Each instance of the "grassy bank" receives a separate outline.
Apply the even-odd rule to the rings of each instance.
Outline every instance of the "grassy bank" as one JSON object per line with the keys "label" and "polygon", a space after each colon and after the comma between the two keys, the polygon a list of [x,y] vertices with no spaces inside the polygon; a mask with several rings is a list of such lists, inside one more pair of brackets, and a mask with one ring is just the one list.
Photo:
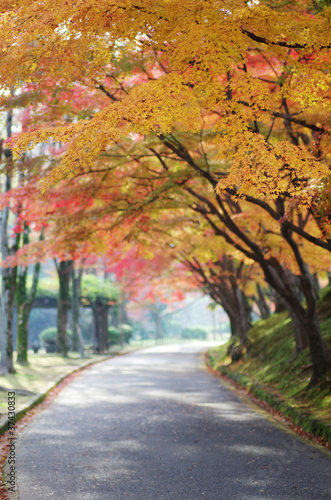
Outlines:
{"label": "grassy bank", "polygon": [[[249,332],[249,337],[252,343],[249,353],[240,361],[232,362],[227,353],[231,340],[226,344],[210,350],[209,354],[210,366],[249,389],[258,397],[290,417],[307,431],[330,438],[331,434],[331,401],[330,386],[317,387],[307,390],[307,386],[312,372],[308,349],[293,358],[294,350],[294,344],[291,321],[286,312],[279,314],[275,314],[266,320],[260,320],[256,322]],[[329,352],[331,351],[331,286],[321,290],[318,306],[319,315],[324,342]]]}
{"label": "grassy bank", "polygon": [[[69,357],[65,358],[57,354],[34,353],[29,351],[29,365],[23,366],[15,363],[16,374],[8,374],[4,376],[0,376],[0,426],[7,417],[7,391],[15,390],[16,396],[16,413],[18,413],[40,394],[44,394],[59,380],[75,370],[88,364],[106,359],[110,356],[121,352],[120,346],[116,346],[104,355],[88,353],[85,358],[80,358],[78,354],[74,353],[70,353]],[[128,347],[123,351],[135,350],[137,347]]]}

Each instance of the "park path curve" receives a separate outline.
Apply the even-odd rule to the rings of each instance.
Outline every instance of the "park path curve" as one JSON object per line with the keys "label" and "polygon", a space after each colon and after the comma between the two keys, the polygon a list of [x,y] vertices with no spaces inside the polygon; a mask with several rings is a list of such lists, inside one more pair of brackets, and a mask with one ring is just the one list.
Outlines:
{"label": "park path curve", "polygon": [[184,346],[160,346],[135,352],[100,363],[87,370],[64,389],[51,406],[39,415],[23,432],[19,443],[17,457],[17,472],[19,500],[274,500],[314,500],[331,499],[330,460],[327,454],[283,431],[266,419],[261,411],[248,406],[204,369],[202,354],[205,344],[189,344]]}

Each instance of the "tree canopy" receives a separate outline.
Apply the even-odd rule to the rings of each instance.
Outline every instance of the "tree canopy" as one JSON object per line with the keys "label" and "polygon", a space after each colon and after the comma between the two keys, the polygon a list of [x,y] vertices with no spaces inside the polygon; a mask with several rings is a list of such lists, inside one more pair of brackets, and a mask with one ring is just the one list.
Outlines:
{"label": "tree canopy", "polygon": [[[329,101],[325,98],[329,89],[330,49],[329,30],[330,6],[317,13],[313,2],[291,2],[283,8],[279,2],[215,1],[170,1],[165,3],[120,1],[57,2],[56,8],[51,1],[33,2],[25,0],[3,2],[0,33],[2,42],[3,69],[1,77],[2,88],[8,91],[14,86],[37,82],[39,95],[56,82],[69,91],[76,82],[82,83],[81,100],[93,92],[102,91],[111,96],[111,102],[101,109],[94,109],[92,116],[25,133],[15,141],[15,153],[20,154],[37,143],[51,139],[69,145],[59,165],[49,174],[47,183],[76,174],[121,137],[131,134],[167,134],[174,129],[198,133],[206,119],[218,148],[217,161],[231,161],[230,173],[219,185],[219,190],[236,185],[242,193],[260,191],[275,197],[286,189],[292,195],[307,197],[307,177],[312,175],[314,184],[329,173],[323,162],[304,147],[304,137],[295,145],[292,140],[269,141],[258,127],[269,127],[274,120],[286,120],[288,128],[298,125],[322,136],[325,132]],[[130,53],[136,60],[136,66],[147,60],[146,74],[136,76],[141,82],[133,86],[136,69],[130,57]],[[108,89],[107,80],[112,80],[114,73],[116,77],[131,75],[122,82],[112,82],[116,89]],[[278,182],[283,172],[290,176],[296,183]],[[286,103],[289,99],[294,108],[290,112]],[[317,122],[312,123],[312,113],[319,116]]]}
{"label": "tree canopy", "polygon": [[[43,226],[46,237],[12,253],[5,262],[13,267],[49,256],[88,263],[102,256],[108,271],[125,278],[127,292],[138,298],[142,275],[146,281],[163,269],[166,282],[172,273],[185,281],[183,270],[189,268],[196,283],[222,303],[244,304],[247,276],[255,275],[254,295],[269,285],[291,314],[298,350],[310,345],[315,381],[326,374],[330,364],[319,329],[313,273],[330,271],[331,236],[330,159],[330,29],[331,8],[328,2],[304,1],[170,0],[166,2],[119,0],[111,3],[106,0],[39,2],[5,0],[0,7],[0,46],[3,64],[0,81],[3,110],[11,113],[16,110],[21,133],[9,134],[3,147],[12,149],[16,162],[8,155],[2,169],[10,178],[18,173],[18,182],[2,196],[2,203],[16,214],[14,233],[18,237],[28,227],[38,232]],[[238,306],[232,316],[240,315],[243,342],[250,322],[244,308]]]}

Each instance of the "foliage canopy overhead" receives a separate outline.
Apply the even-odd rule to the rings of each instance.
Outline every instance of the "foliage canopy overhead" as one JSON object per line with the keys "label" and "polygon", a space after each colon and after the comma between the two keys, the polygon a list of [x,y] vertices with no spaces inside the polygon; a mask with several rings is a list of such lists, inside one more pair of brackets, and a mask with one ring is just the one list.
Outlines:
{"label": "foliage canopy overhead", "polygon": [[[49,128],[27,132],[16,139],[14,151],[17,156],[41,141],[53,140],[69,144],[60,165],[50,173],[44,186],[66,177],[74,176],[87,167],[99,155],[122,137],[131,134],[145,135],[154,131],[160,138],[173,130],[198,133],[206,121],[219,149],[217,161],[231,163],[230,173],[218,184],[221,190],[239,186],[239,192],[256,194],[259,190],[274,198],[287,189],[290,195],[308,199],[306,178],[311,176],[310,186],[315,188],[319,181],[330,173],[327,166],[301,143],[294,146],[291,141],[271,142],[257,132],[255,124],[269,125],[271,120],[279,118],[311,128],[309,114],[315,113],[319,104],[326,108],[320,123],[312,125],[315,133],[325,134],[327,129],[325,118],[330,101],[325,99],[330,83],[330,30],[331,8],[315,2],[304,1],[296,2],[251,2],[236,0],[170,0],[165,2],[120,0],[112,2],[104,0],[40,2],[6,0],[2,2],[0,31],[3,68],[0,79],[2,89],[9,92],[12,87],[35,82],[41,87],[55,83],[68,88],[78,82],[89,92],[107,91],[107,75],[115,71],[120,79],[134,69],[128,56],[151,58],[148,78],[139,80],[138,85],[132,85],[132,73],[124,88],[126,92],[110,93],[111,103],[101,109],[96,109],[90,119],[78,119]],[[294,182],[291,186],[277,182],[284,169]],[[295,110],[290,115],[281,109],[284,99],[293,102]],[[258,65],[257,58],[266,60],[267,71]]]}

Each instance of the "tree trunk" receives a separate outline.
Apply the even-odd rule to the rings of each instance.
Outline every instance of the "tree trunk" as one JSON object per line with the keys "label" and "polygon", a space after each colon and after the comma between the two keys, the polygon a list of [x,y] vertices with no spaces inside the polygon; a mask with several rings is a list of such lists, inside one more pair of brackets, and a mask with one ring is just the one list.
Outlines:
{"label": "tree trunk", "polygon": [[111,320],[111,325],[117,328],[119,328],[119,303],[118,303],[110,308]]}
{"label": "tree trunk", "polygon": [[288,309],[287,308],[284,300],[279,293],[278,293],[274,291],[275,312],[275,313],[279,313],[283,312]]}
{"label": "tree trunk", "polygon": [[0,369],[2,374],[11,373],[15,373],[13,362],[13,321],[14,303],[17,271],[17,267],[2,269],[2,286],[1,309],[1,360]]}
{"label": "tree trunk", "polygon": [[312,280],[315,292],[315,294],[317,299],[319,298],[320,286],[318,277],[318,273],[314,273],[312,276]]}
{"label": "tree trunk", "polygon": [[124,316],[123,311],[123,307],[124,303],[120,297],[118,304],[118,327],[120,331],[120,345],[122,350],[124,346],[124,340],[123,323],[123,318]]}
{"label": "tree trunk", "polygon": [[94,347],[95,352],[101,352],[109,348],[108,329],[108,306],[104,298],[98,297],[93,303],[91,302],[93,313],[93,319]]}
{"label": "tree trunk", "polygon": [[330,366],[330,362],[322,339],[317,312],[316,294],[312,282],[308,267],[303,260],[297,244],[293,239],[287,228],[283,224],[282,232],[285,238],[291,247],[296,258],[300,271],[299,279],[304,296],[306,300],[306,308],[303,307],[292,284],[293,280],[293,274],[289,271],[284,269],[280,275],[274,267],[273,275],[269,277],[273,280],[274,285],[270,282],[278,292],[283,294],[284,299],[288,306],[290,311],[293,313],[300,328],[299,342],[297,336],[295,337],[297,350],[308,341],[310,350],[310,355],[313,367],[313,374],[308,387],[310,387],[316,384],[327,372]]}
{"label": "tree trunk", "polygon": [[100,307],[100,334],[101,346],[101,350],[107,350],[109,347],[108,332],[108,309],[107,305],[103,304],[102,303],[102,307]]}
{"label": "tree trunk", "polygon": [[240,289],[238,285],[234,291],[234,311],[236,319],[237,327],[237,334],[239,337],[241,344],[248,345],[248,331],[251,326],[250,319],[249,321],[250,315],[250,310],[248,307],[248,303],[247,299],[243,293]]}
{"label": "tree trunk", "polygon": [[315,310],[307,313],[305,318],[304,323],[309,342],[310,354],[313,366],[313,374],[308,386],[308,388],[312,387],[322,380],[325,375],[330,368],[330,364],[324,344],[322,339],[320,327],[317,312],[317,307]]}
{"label": "tree trunk", "polygon": [[57,349],[64,357],[68,357],[68,338],[67,331],[68,315],[68,311],[70,307],[70,297],[69,288],[71,269],[73,262],[71,261],[62,261],[59,263],[55,262],[59,279],[59,292],[58,305],[57,328]]}
{"label": "tree trunk", "polygon": [[162,343],[164,335],[163,330],[162,323],[160,315],[160,312],[157,304],[157,309],[154,316],[156,327],[157,337],[158,341],[159,339]]}
{"label": "tree trunk", "polygon": [[[29,318],[33,303],[36,293],[41,265],[38,261],[34,268],[32,287],[28,296],[27,293],[26,285],[27,277],[27,268],[21,268],[19,273],[16,296],[17,310],[17,362],[21,364],[28,364],[28,330]],[[25,223],[23,239],[23,244],[27,244],[29,241],[29,230]],[[43,231],[41,231],[40,240],[43,240]]]}
{"label": "tree trunk", "polygon": [[101,344],[100,331],[99,316],[99,312],[97,308],[96,308],[94,304],[92,308],[93,312],[93,340],[94,338],[93,344],[93,348],[94,352],[99,353],[101,352]]}
{"label": "tree trunk", "polygon": [[16,293],[17,315],[17,339],[16,343],[17,357],[17,362],[21,364],[28,364],[28,357],[27,353],[28,349],[28,325],[29,311],[26,306],[27,294],[26,288],[27,268],[22,268],[19,273]]}
{"label": "tree trunk", "polygon": [[[313,374],[308,386],[311,387],[320,381],[327,372],[330,367],[330,363],[328,357],[322,338],[317,311],[316,300],[308,301],[307,308],[305,309],[299,304],[293,312],[300,326],[300,330],[303,334],[306,344],[309,345],[311,361],[313,366]],[[306,301],[308,294],[306,294]],[[311,297],[313,297],[313,291]]]}
{"label": "tree trunk", "polygon": [[247,312],[244,304],[243,295],[238,285],[230,286],[223,282],[213,285],[213,291],[210,290],[210,295],[215,302],[219,303],[227,314],[230,320],[231,336],[238,336],[240,341],[244,345],[249,345],[248,331],[251,326],[247,319]]}
{"label": "tree trunk", "polygon": [[262,319],[266,319],[271,316],[270,315],[270,310],[268,305],[265,299],[265,296],[261,287],[258,283],[257,286],[258,298],[256,299],[256,303],[260,311],[261,317]]}
{"label": "tree trunk", "polygon": [[[2,267],[1,320],[1,365],[0,363],[1,372],[6,373],[15,373],[13,362],[13,317],[15,294],[17,274],[17,268],[16,266],[12,268],[8,267]],[[8,244],[7,229],[9,211],[7,206],[2,210],[1,225],[1,247],[2,259],[3,261],[8,257],[10,253],[15,253],[17,250],[19,245],[20,235],[16,235],[15,243],[9,252]]]}
{"label": "tree trunk", "polygon": [[235,320],[230,317],[229,316],[230,322],[231,336],[236,336],[237,334],[237,328]]}
{"label": "tree trunk", "polygon": [[100,347],[98,321],[98,316],[93,306],[92,307],[92,315],[93,319],[92,326],[93,346],[93,352],[98,353],[96,352],[100,352]]}
{"label": "tree trunk", "polygon": [[306,300],[306,309],[301,303],[296,289],[293,283],[293,274],[288,270],[284,269],[278,261],[274,258],[269,259],[269,270],[263,266],[266,281],[272,286],[289,311],[291,316],[296,346],[295,352],[300,352],[308,343],[310,350],[310,355],[313,367],[313,374],[308,387],[315,385],[328,371],[330,364],[321,334],[317,312],[316,296],[309,271],[301,256],[298,246],[287,231],[282,229],[285,238],[291,246],[300,270],[299,278],[303,294]]}
{"label": "tree trunk", "polygon": [[86,357],[85,356],[85,350],[84,343],[79,325],[80,298],[81,294],[81,279],[83,270],[79,269],[77,273],[75,271],[73,266],[71,266],[72,293],[72,336],[73,334],[72,343],[72,348],[75,352],[79,351],[82,358]]}
{"label": "tree trunk", "polygon": [[[1,277],[2,275],[1,296],[1,309],[0,332],[0,348],[1,354],[0,369],[2,373],[15,373],[13,362],[13,315],[17,268],[4,268],[2,265]],[[0,236],[1,242],[1,258],[3,263],[9,255],[18,249],[20,234],[17,235],[13,247],[9,248],[7,231],[8,229],[9,207],[5,206],[1,212]],[[10,110],[7,114],[6,122],[7,138],[10,138],[12,133],[12,111]],[[5,186],[5,193],[11,189],[11,176],[10,171],[6,173]],[[5,156],[7,158],[9,167],[12,160],[12,155],[10,150],[4,150]],[[1,156],[0,160],[2,160],[2,144],[1,147]]]}
{"label": "tree trunk", "polygon": [[[269,268],[271,280],[269,284],[274,287],[278,302],[282,304],[289,313],[291,317],[295,344],[295,354],[301,352],[308,344],[308,339],[306,331],[303,324],[303,319],[304,309],[301,303],[300,297],[298,293],[298,278],[288,269],[284,269],[280,263],[274,258],[270,259],[271,266]],[[300,295],[302,294],[302,290],[300,290]]]}
{"label": "tree trunk", "polygon": [[295,355],[296,355],[305,349],[308,345],[308,336],[307,336],[305,327],[302,321],[300,321],[297,315],[293,311],[292,307],[288,304],[287,308],[289,312],[291,318],[293,331],[295,340]]}

